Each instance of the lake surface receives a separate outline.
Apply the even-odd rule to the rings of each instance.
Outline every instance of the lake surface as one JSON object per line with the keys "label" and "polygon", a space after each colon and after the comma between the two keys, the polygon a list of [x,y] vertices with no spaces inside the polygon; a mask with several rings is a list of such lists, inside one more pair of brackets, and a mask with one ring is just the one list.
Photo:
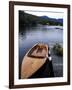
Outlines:
{"label": "lake surface", "polygon": [[[61,26],[53,26],[43,25],[39,25],[35,27],[24,28],[26,29],[21,29],[19,32],[19,66],[20,64],[19,69],[19,74],[20,76],[20,71],[22,60],[24,56],[30,48],[32,48],[33,45],[40,42],[40,43],[44,43],[48,44],[51,50],[52,51],[53,44],[54,46],[57,42],[58,43],[62,45],[63,45],[63,27]],[[55,55],[53,54],[55,53],[51,52],[52,59],[53,61],[52,60],[53,65],[54,73],[56,77],[62,77],[63,75],[63,58]]]}

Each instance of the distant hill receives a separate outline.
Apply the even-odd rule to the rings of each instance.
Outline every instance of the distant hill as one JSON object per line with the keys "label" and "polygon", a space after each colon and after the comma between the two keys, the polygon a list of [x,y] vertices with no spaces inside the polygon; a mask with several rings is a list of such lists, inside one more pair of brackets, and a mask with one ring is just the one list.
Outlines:
{"label": "distant hill", "polygon": [[63,19],[58,19],[58,22],[63,23]]}
{"label": "distant hill", "polygon": [[48,19],[50,21],[61,23],[63,23],[63,19],[59,18],[61,19],[52,18],[45,16],[40,16],[40,18]]}
{"label": "distant hill", "polygon": [[40,18],[49,19],[49,17],[47,16],[40,16]]}
{"label": "distant hill", "polygon": [[45,16],[38,16],[26,13],[23,11],[19,11],[19,27],[30,27],[28,26],[32,27],[30,26],[36,26],[37,24],[48,25],[46,24],[51,25],[61,25],[62,27],[63,23],[63,19],[58,19],[52,18]]}

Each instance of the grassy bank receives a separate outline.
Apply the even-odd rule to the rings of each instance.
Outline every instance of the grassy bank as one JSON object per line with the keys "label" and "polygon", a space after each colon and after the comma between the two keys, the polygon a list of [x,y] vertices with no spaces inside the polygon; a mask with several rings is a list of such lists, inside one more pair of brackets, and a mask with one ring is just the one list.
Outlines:
{"label": "grassy bank", "polygon": [[63,56],[63,48],[60,44],[56,43],[53,47],[52,49],[55,55],[62,56]]}

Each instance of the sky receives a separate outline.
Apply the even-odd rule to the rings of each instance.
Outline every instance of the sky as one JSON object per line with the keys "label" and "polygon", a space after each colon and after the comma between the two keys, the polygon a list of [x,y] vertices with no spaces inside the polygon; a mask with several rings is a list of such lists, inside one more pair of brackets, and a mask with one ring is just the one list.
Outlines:
{"label": "sky", "polygon": [[35,15],[38,16],[47,16],[51,18],[57,18],[55,19],[63,18],[63,12],[58,12],[46,11],[34,11],[26,10],[25,12],[29,14]]}

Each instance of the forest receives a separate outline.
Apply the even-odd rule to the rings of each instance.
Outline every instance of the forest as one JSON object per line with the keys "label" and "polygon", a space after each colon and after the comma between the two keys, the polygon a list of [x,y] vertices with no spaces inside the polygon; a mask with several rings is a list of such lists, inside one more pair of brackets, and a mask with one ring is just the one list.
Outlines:
{"label": "forest", "polygon": [[23,11],[19,10],[19,28],[23,28],[39,25],[37,24],[46,25],[56,25],[63,26],[63,19],[58,19],[52,18],[45,16],[38,16],[26,13]]}

